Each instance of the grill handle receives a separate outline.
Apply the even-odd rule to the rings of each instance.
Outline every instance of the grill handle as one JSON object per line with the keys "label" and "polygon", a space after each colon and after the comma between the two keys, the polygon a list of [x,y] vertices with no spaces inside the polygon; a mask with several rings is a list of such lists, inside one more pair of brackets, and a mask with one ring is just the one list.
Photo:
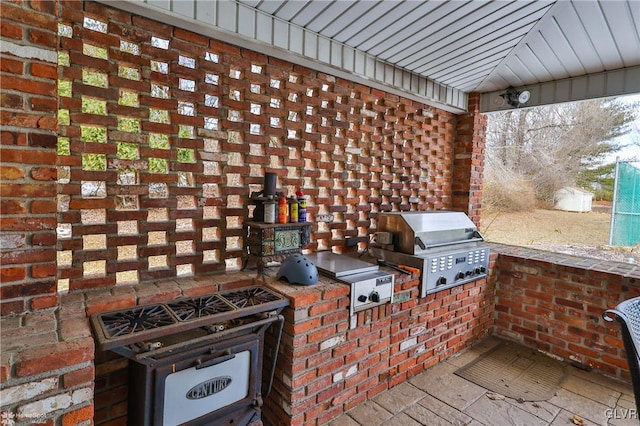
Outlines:
{"label": "grill handle", "polygon": [[[476,238],[471,238],[464,240],[432,244],[426,245],[420,239],[420,244],[416,241],[417,246],[418,245],[419,245],[421,249],[440,247],[458,245],[456,244],[461,244],[473,242],[480,242],[485,240],[481,237],[474,237]],[[416,240],[420,238],[416,236]]]}
{"label": "grill handle", "polygon": [[195,360],[195,368],[200,369],[208,367],[219,364],[224,362],[235,358],[236,354],[231,354],[228,349],[225,356],[217,357],[204,361],[202,356]]}

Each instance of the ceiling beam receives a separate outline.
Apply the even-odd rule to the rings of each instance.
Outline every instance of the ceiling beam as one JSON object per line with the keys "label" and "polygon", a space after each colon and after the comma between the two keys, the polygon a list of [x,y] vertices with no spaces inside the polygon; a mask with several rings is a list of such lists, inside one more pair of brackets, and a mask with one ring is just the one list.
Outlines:
{"label": "ceiling beam", "polygon": [[[531,107],[601,98],[640,94],[640,66],[636,66],[576,77],[524,86],[515,88],[519,92],[527,90],[531,93],[530,100],[520,107]],[[480,112],[485,113],[513,109],[501,96],[506,90],[500,90],[481,94],[480,107]]]}

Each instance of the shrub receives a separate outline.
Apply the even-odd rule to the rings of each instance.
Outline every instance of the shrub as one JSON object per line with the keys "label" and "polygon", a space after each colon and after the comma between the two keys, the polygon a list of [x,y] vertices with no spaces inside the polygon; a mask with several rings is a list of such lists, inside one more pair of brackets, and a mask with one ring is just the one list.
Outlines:
{"label": "shrub", "polygon": [[483,203],[486,208],[493,211],[509,212],[522,211],[533,211],[536,206],[536,201],[535,190],[532,183],[521,177],[505,171],[499,172],[497,174],[495,170],[485,176],[483,192]]}

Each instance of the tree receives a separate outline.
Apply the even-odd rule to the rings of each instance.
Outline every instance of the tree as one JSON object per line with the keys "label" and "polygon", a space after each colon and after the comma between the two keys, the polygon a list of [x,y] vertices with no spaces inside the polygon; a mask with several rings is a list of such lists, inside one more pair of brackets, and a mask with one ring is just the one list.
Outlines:
{"label": "tree", "polygon": [[565,186],[584,185],[589,184],[587,171],[599,167],[604,156],[619,149],[617,138],[633,130],[631,125],[638,115],[639,103],[630,103],[612,99],[601,99],[574,103],[524,109],[519,109],[489,114],[487,133],[487,178],[490,182],[494,176],[499,175],[500,184],[509,186],[516,181],[529,183],[535,194],[535,198],[541,201],[552,201],[555,191]]}

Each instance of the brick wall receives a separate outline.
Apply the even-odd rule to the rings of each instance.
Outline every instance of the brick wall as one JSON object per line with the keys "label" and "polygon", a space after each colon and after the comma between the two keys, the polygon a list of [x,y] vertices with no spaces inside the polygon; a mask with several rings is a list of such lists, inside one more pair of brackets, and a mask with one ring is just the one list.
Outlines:
{"label": "brick wall", "polygon": [[29,5],[3,3],[1,10],[3,43],[0,66],[2,85],[1,139],[0,194],[1,221],[0,241],[1,315],[6,315],[27,310],[49,308],[58,304],[56,292],[56,173],[57,77],[56,55],[57,35],[56,2],[33,2]]}
{"label": "brick wall", "polygon": [[265,171],[278,174],[278,188],[290,194],[300,187],[309,197],[308,218],[313,222],[317,214],[333,214],[334,222],[315,225],[310,250],[343,246],[345,237],[358,237],[362,249],[374,229],[377,211],[439,209],[452,207],[451,185],[454,156],[470,148],[456,137],[457,116],[431,107],[176,28],[93,3],[63,4],[60,47],[67,62],[60,67],[61,91],[60,197],[59,288],[74,290],[132,284],[176,277],[198,275],[238,268],[242,251],[243,221],[251,215],[250,193],[262,189]]}
{"label": "brick wall", "polygon": [[496,266],[496,278],[495,333],[499,336],[522,343],[560,357],[584,368],[595,369],[608,375],[630,381],[628,365],[618,325],[605,323],[601,316],[603,312],[632,297],[640,296],[640,274],[636,268],[625,264],[587,259],[522,248],[496,245],[494,249],[500,252]]}
{"label": "brick wall", "polygon": [[93,415],[93,340],[85,326],[84,312],[79,318],[56,311],[59,301],[56,285],[56,208],[57,86],[58,2],[48,1],[3,2],[0,11],[2,43],[0,57],[1,106],[0,185],[0,283],[2,350],[0,366],[0,385],[2,389],[2,419],[14,425],[53,424],[78,425],[90,423]]}
{"label": "brick wall", "polygon": [[456,138],[454,149],[452,191],[452,209],[466,212],[476,225],[480,226],[480,219],[484,170],[486,132],[487,116],[479,113],[480,95],[476,93],[471,93],[468,99],[468,113],[457,116]]}
{"label": "brick wall", "polygon": [[[357,237],[361,250],[374,230],[378,211],[474,207],[471,216],[476,221],[478,204],[471,203],[463,188],[472,187],[476,196],[479,174],[467,172],[465,168],[483,169],[477,134],[482,133],[482,117],[476,111],[477,96],[469,101],[473,114],[459,118],[447,112],[213,40],[94,3],[33,2],[49,14],[49,21],[41,25],[45,12],[29,13],[34,22],[22,21],[20,5],[7,5],[3,36],[29,56],[35,53],[45,58],[19,58],[12,48],[3,52],[3,111],[2,290],[2,315],[56,307],[58,292],[140,283],[179,276],[191,276],[238,268],[242,251],[242,221],[251,215],[248,194],[261,189],[264,172],[276,172],[280,189],[290,193],[301,187],[309,197],[309,218],[312,222],[317,214],[333,214],[334,222],[315,225],[310,250],[343,246],[345,237]],[[46,45],[49,50],[30,46],[35,43]]]}

